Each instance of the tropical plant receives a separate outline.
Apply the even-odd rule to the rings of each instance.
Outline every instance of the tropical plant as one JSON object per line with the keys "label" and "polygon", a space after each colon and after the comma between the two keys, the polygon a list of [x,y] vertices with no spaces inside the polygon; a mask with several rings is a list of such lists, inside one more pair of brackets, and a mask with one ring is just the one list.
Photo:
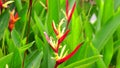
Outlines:
{"label": "tropical plant", "polygon": [[118,0],[0,0],[0,68],[120,68],[120,29],[120,8],[119,10],[120,5],[120,1]]}

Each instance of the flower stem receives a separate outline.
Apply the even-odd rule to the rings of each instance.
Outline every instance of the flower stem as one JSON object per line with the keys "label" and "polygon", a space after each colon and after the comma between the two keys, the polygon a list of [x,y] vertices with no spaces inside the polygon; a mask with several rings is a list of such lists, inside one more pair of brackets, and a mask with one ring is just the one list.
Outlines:
{"label": "flower stem", "polygon": [[55,68],[59,67],[58,66],[57,61],[54,67]]}
{"label": "flower stem", "polygon": [[[30,6],[29,4],[28,15],[29,13],[28,17],[29,15],[28,24],[28,29],[26,37],[27,37],[26,40],[26,45],[28,43],[28,39],[30,31],[30,23],[31,19],[30,21],[31,16],[32,4],[32,0],[30,0]],[[24,66],[25,58],[27,54],[27,49],[24,53],[23,61],[22,64],[22,68],[24,68]]]}

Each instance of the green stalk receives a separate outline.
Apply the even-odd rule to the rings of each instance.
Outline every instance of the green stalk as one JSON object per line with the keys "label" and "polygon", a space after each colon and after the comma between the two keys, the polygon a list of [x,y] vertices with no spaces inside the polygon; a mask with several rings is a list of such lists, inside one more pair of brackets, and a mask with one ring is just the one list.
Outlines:
{"label": "green stalk", "polygon": [[[28,21],[28,29],[26,37],[27,37],[26,40],[26,45],[28,43],[28,39],[30,31],[30,27],[31,17],[32,3],[32,0],[28,0],[31,1],[29,3],[28,14],[29,18]],[[24,66],[25,58],[27,54],[27,49],[24,53],[23,61],[22,64],[22,68],[24,68]],[[24,31],[23,34],[25,31],[25,25],[23,31]],[[23,35],[24,37],[24,34]]]}
{"label": "green stalk", "polygon": [[5,43],[4,45],[5,37],[5,33],[7,32],[4,32],[3,37],[2,43],[2,47],[3,55],[5,55]]}
{"label": "green stalk", "polygon": [[117,56],[117,59],[116,68],[120,68],[120,48],[119,48]]}
{"label": "green stalk", "polygon": [[24,24],[21,37],[23,40],[24,36],[26,27],[27,22],[25,20]]}
{"label": "green stalk", "polygon": [[[97,64],[97,68],[107,68],[102,58],[98,58],[100,59],[95,63]],[[96,55],[100,55],[99,51],[93,46],[92,42],[90,42],[90,46],[95,56]]]}

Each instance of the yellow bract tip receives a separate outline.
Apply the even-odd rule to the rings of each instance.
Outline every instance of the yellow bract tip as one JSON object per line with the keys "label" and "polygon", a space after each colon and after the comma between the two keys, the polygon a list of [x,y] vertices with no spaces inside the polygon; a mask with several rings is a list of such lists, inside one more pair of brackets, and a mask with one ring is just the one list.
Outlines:
{"label": "yellow bract tip", "polygon": [[8,4],[10,4],[14,2],[15,1],[9,1],[5,2],[2,6],[5,8],[9,7],[8,6]]}

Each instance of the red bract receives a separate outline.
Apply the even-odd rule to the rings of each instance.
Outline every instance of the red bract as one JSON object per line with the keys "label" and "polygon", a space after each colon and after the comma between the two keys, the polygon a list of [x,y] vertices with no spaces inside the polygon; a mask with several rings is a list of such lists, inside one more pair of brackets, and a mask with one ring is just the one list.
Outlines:
{"label": "red bract", "polygon": [[67,30],[58,40],[57,48],[57,52],[59,48],[61,43],[67,36],[70,31],[71,30]]}
{"label": "red bract", "polygon": [[69,5],[68,0],[66,0],[66,15],[68,16],[69,9]]}
{"label": "red bract", "polygon": [[66,13],[67,19],[68,23],[67,21],[67,26],[68,26],[72,16],[76,6],[76,1],[74,4],[71,10],[69,10],[69,4],[68,0],[66,0]]}
{"label": "red bract", "polygon": [[83,43],[82,43],[78,45],[71,53],[66,56],[62,58],[57,60],[56,63],[55,67],[53,68],[57,68],[58,65],[66,61],[70,58],[76,53]]}
{"label": "red bract", "polygon": [[66,37],[68,34],[70,30],[66,30],[66,32],[64,32],[64,28],[61,32],[61,25],[63,24],[63,20],[65,19],[62,19],[59,24],[57,29],[53,20],[52,25],[52,26],[55,33],[56,34],[57,42],[53,41],[52,42],[52,38],[51,40],[45,32],[44,33],[48,42],[53,50],[57,53],[60,45],[61,42],[62,44],[62,42]]}
{"label": "red bract", "polygon": [[[61,27],[64,22],[64,17],[59,23],[57,27],[57,29],[53,20],[52,25],[55,35],[56,33],[57,42],[52,39],[54,38],[50,37],[50,39],[47,34],[44,32],[47,42],[49,43],[55,54],[55,56],[56,64],[54,68],[57,68],[58,65],[66,61],[75,54],[83,43],[79,44],[71,53],[67,55],[67,50],[64,54],[65,49],[65,45],[62,47],[61,52],[59,57],[59,51],[58,53],[60,46],[60,45],[64,40],[67,36],[70,31],[69,29],[65,30],[65,28],[61,29]],[[70,20],[74,10],[76,3],[74,5],[70,13],[70,14],[69,16],[68,8],[69,4],[68,6],[68,0],[66,0],[66,4],[67,2],[66,7],[67,5],[66,10],[66,15],[68,15],[69,20]]]}
{"label": "red bract", "polygon": [[0,0],[0,8],[2,8],[2,3],[3,5],[2,1],[3,0]]}
{"label": "red bract", "polygon": [[63,35],[64,30],[64,28],[62,32],[61,30],[61,27],[64,22],[64,17],[59,23],[57,29],[53,20],[52,25],[52,26],[55,33],[58,39]]}
{"label": "red bract", "polygon": [[14,10],[10,12],[10,17],[9,26],[8,27],[11,32],[13,28],[14,28],[15,22],[19,20],[18,14],[17,12],[14,16],[15,11]]}
{"label": "red bract", "polygon": [[58,39],[56,43],[53,42],[52,39],[49,38],[46,32],[44,32],[44,34],[48,43],[49,43],[51,48],[52,48],[54,52],[58,53],[58,50],[61,42],[65,39],[68,34],[70,30],[68,30],[62,35],[64,36],[62,36]]}
{"label": "red bract", "polygon": [[64,40],[70,31],[71,30],[68,30],[59,38],[58,43],[58,47],[56,48],[59,48],[60,43]]}
{"label": "red bract", "polygon": [[53,41],[53,39],[48,37],[48,35],[44,32],[47,42],[48,42],[55,53],[56,57],[55,56],[56,62],[55,67],[53,68],[57,68],[58,65],[66,61],[74,55],[78,50],[83,43],[79,44],[71,53],[66,56],[65,57],[66,53],[66,51],[64,56],[63,53],[65,49],[65,47],[63,47],[63,50],[62,48],[60,56],[58,55],[58,51],[60,47],[60,45],[67,36],[70,31],[68,28],[64,33],[64,29],[63,29],[62,33],[60,29],[62,24],[63,24],[63,20],[62,19],[60,23],[59,24],[57,29],[53,21],[52,26],[57,38],[57,42]]}
{"label": "red bract", "polygon": [[59,35],[59,33],[57,29],[56,28],[55,24],[52,22],[52,26],[54,31],[56,35]]}
{"label": "red bract", "polygon": [[72,15],[76,6],[76,2],[75,2],[72,8],[68,17],[68,22],[70,22]]}

